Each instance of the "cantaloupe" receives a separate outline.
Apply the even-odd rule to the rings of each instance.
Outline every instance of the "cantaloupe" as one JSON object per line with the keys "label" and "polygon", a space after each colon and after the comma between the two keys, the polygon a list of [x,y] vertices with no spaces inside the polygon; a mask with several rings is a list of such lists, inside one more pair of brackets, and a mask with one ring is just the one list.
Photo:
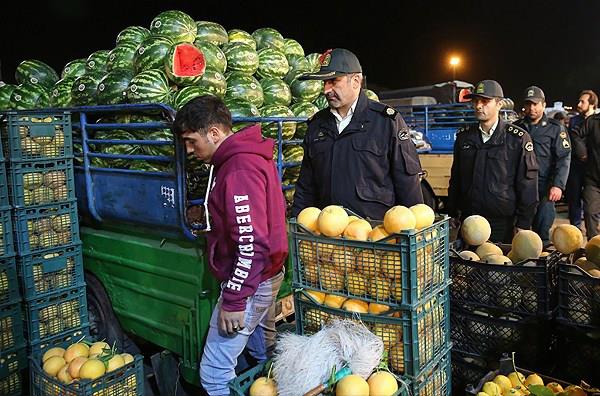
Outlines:
{"label": "cantaloupe", "polygon": [[[372,231],[369,233],[368,240],[371,241],[379,241],[386,238],[390,235],[385,229],[383,225],[379,225],[375,227],[374,227]],[[395,238],[391,238],[391,239],[387,241],[387,243],[394,244],[395,242]]]}
{"label": "cantaloupe", "polygon": [[490,264],[497,264],[501,265],[506,264],[512,264],[512,262],[508,257],[501,255],[495,254],[491,254],[482,259],[482,261],[483,261]]}
{"label": "cantaloupe", "polygon": [[352,240],[367,241],[368,237],[372,230],[372,228],[369,222],[363,219],[360,219],[350,222],[343,232],[343,236],[348,239]]}
{"label": "cantaloupe", "polygon": [[479,261],[481,259],[480,258],[476,253],[469,250],[464,250],[460,252],[459,255],[462,259],[467,260]]}
{"label": "cantaloupe", "polygon": [[341,206],[335,205],[331,205],[324,208],[320,213],[317,220],[318,229],[322,235],[333,237],[337,237],[342,234],[348,225],[349,220],[346,211]]}
{"label": "cantaloupe", "polygon": [[339,381],[336,386],[336,396],[362,396],[369,395],[369,391],[370,392],[368,383],[364,379],[357,375],[353,374],[346,376]]}
{"label": "cantaloupe", "polygon": [[553,244],[558,251],[564,254],[570,254],[582,247],[584,240],[581,230],[575,226],[570,224],[561,224],[556,226],[552,234],[551,239]]}
{"label": "cantaloupe", "polygon": [[504,254],[501,248],[498,246],[490,242],[484,242],[477,248],[475,252],[477,256],[481,259],[485,259],[486,256],[493,254],[498,255],[502,255]]}
{"label": "cantaloupe", "polygon": [[543,243],[538,234],[530,230],[522,230],[515,234],[512,240],[512,252],[517,262],[522,260],[531,259],[538,259],[543,249]]}
{"label": "cantaloupe", "polygon": [[321,212],[320,208],[312,207],[307,207],[300,212],[297,217],[297,223],[300,224],[313,233],[318,232],[318,225],[317,220]]}
{"label": "cantaloupe", "polygon": [[408,230],[416,228],[417,221],[415,216],[412,211],[408,208],[400,205],[398,205],[391,208],[385,213],[383,225],[385,229],[385,231],[391,234],[399,233],[404,230]]}
{"label": "cantaloupe", "polygon": [[585,247],[586,256],[587,260],[592,262],[597,265],[600,265],[600,235],[597,235],[588,241]]}
{"label": "cantaloupe", "polygon": [[435,220],[435,214],[432,208],[425,204],[416,204],[409,208],[415,216],[416,220],[416,228],[421,229],[429,226],[433,224]]}
{"label": "cantaloupe", "polygon": [[485,242],[490,238],[491,234],[491,227],[488,221],[483,216],[477,215],[474,215],[466,217],[462,223],[461,230],[461,234],[464,241],[469,245],[478,246]]}

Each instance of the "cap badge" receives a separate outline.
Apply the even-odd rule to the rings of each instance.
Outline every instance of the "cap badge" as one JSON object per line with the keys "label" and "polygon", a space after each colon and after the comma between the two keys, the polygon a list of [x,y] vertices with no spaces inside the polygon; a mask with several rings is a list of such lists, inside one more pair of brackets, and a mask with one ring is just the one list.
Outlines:
{"label": "cap badge", "polygon": [[570,144],[569,144],[568,140],[564,139],[562,141],[563,148],[568,149],[570,148]]}
{"label": "cap badge", "polygon": [[331,55],[332,49],[330,49],[326,51],[319,57],[319,62],[322,67],[326,67],[329,66],[331,59]]}
{"label": "cap badge", "polygon": [[391,116],[395,114],[395,110],[393,108],[389,107],[386,110],[386,114]]}
{"label": "cap badge", "polygon": [[527,142],[524,147],[526,151],[530,151],[529,152],[533,151],[533,143],[531,142]]}
{"label": "cap badge", "polygon": [[484,85],[485,84],[481,83],[477,86],[476,91],[476,93],[484,93]]}
{"label": "cap badge", "polygon": [[534,95],[534,90],[528,90],[527,95],[527,97],[533,97]]}
{"label": "cap badge", "polygon": [[564,131],[563,130],[560,134],[560,138],[566,139],[565,138],[567,137],[567,133]]}

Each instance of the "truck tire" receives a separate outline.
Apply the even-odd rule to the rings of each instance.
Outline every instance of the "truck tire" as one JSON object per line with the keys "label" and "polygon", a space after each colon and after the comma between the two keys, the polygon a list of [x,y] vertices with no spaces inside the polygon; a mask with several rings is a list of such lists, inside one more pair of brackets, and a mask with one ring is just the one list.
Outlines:
{"label": "truck tire", "polygon": [[436,198],[435,194],[432,189],[429,185],[425,180],[421,180],[421,188],[423,196],[424,202],[426,204],[436,211],[438,210],[438,207]]}

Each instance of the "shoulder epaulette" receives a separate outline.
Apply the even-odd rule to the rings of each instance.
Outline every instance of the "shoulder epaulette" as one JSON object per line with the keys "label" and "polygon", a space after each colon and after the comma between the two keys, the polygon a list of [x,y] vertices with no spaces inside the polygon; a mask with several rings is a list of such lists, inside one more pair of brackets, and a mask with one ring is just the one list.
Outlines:
{"label": "shoulder epaulette", "polygon": [[369,108],[370,108],[375,111],[379,112],[393,119],[395,118],[398,113],[398,111],[392,107],[389,106],[383,103],[374,101],[369,101]]}
{"label": "shoulder epaulette", "polygon": [[516,126],[515,125],[509,124],[506,129],[506,130],[509,135],[513,135],[517,137],[522,138],[526,133],[526,131]]}

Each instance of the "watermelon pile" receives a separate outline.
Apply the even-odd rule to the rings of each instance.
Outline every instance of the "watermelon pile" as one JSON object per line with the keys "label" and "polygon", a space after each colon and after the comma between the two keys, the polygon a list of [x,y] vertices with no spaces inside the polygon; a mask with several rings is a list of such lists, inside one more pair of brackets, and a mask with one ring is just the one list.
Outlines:
{"label": "watermelon pile", "polygon": [[[318,71],[320,67],[318,52],[306,55],[300,43],[271,28],[259,28],[250,33],[240,29],[227,29],[216,22],[197,21],[182,11],[171,10],[160,13],[152,20],[148,28],[137,26],[127,27],[118,34],[114,49],[93,51],[86,59],[76,59],[67,63],[59,75],[49,65],[37,60],[25,60],[17,67],[15,78],[18,85],[8,84],[0,87],[0,110],[130,103],[164,103],[178,109],[194,97],[209,94],[223,98],[234,116],[310,117],[319,110],[327,106],[320,81],[302,81],[297,78],[304,73]],[[173,139],[169,131],[131,131],[114,130],[97,132],[104,139]],[[133,147],[125,145],[101,145],[97,148],[106,153],[172,155],[170,146],[153,146]],[[97,166],[163,171],[166,165],[159,162],[96,159],[92,162]],[[307,126],[286,121],[282,127],[283,139],[303,139]],[[296,145],[285,146],[284,157],[285,162],[299,163],[302,158],[301,146]],[[296,167],[286,168],[283,184],[294,184],[300,169]],[[266,137],[277,138],[278,127],[277,123],[264,123],[263,132]],[[234,126],[235,132],[246,125],[241,123]],[[123,121],[127,116],[121,116],[110,121]]]}

